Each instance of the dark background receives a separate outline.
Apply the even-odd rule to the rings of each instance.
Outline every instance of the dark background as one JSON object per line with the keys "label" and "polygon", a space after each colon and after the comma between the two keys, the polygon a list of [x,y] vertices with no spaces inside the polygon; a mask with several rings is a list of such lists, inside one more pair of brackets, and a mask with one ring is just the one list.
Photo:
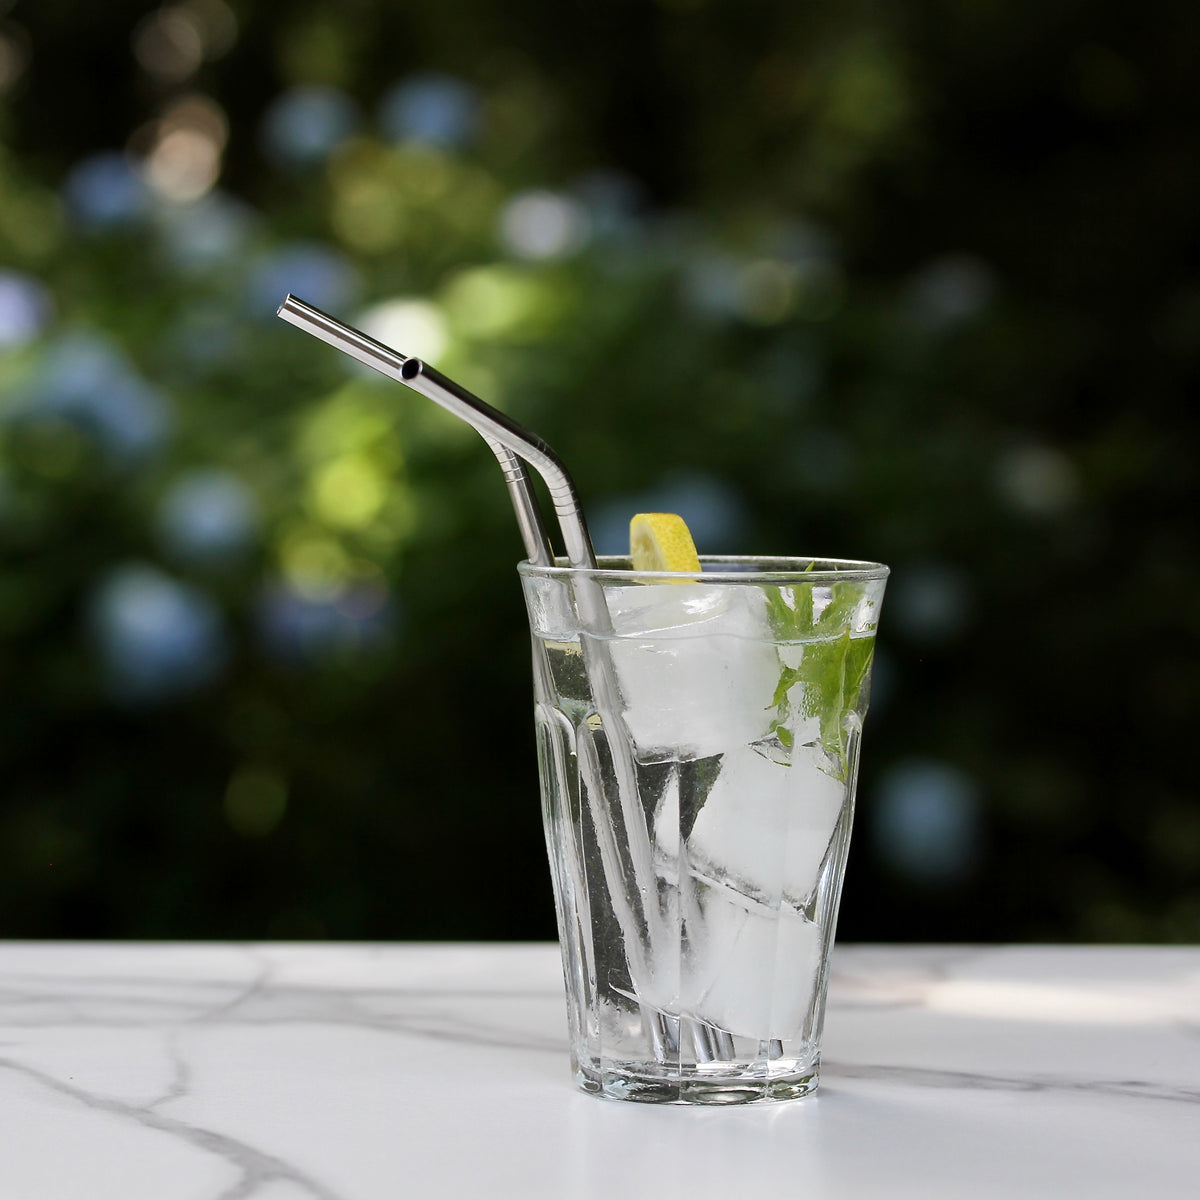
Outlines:
{"label": "dark background", "polygon": [[1192,941],[1200,937],[1200,812],[1194,780],[1197,602],[1195,385],[1200,352],[1199,7],[1192,4],[895,0],[829,5],[691,0],[605,4],[184,1],[164,6],[84,0],[0,1],[0,936],[522,938],[554,936],[536,790],[527,639],[515,570],[520,547],[494,462],[469,430],[273,319],[287,289],[421,354],[543,434],[572,466],[601,550],[620,551],[633,511],[674,509],[691,522],[701,551],[856,556],[891,563],[841,933],[846,939]]}

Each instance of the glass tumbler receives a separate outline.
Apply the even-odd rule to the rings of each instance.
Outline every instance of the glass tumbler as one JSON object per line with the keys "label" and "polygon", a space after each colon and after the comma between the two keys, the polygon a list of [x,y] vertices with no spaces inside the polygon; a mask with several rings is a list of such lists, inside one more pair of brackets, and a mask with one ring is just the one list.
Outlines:
{"label": "glass tumbler", "polygon": [[579,1088],[607,1097],[648,1102],[718,1104],[792,1099],[817,1088],[828,967],[850,833],[862,721],[867,708],[875,631],[888,570],[878,563],[788,558],[713,557],[695,574],[633,572],[624,559],[602,559],[596,569],[519,565],[533,638],[535,703],[541,794],[566,986],[572,1067]]}

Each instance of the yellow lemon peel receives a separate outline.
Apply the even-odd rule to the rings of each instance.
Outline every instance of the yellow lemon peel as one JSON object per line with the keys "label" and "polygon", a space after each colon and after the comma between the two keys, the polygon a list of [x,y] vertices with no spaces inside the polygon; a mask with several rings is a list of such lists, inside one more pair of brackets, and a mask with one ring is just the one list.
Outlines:
{"label": "yellow lemon peel", "polygon": [[690,531],[684,521],[678,514],[662,513],[638,513],[630,521],[630,555],[633,569],[639,571],[683,572],[699,573],[702,568]]}

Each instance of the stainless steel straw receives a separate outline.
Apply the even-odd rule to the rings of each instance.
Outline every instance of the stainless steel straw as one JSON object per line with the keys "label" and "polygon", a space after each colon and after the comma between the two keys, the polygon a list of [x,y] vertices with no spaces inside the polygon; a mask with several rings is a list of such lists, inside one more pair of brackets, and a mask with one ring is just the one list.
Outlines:
{"label": "stainless steel straw", "polygon": [[[427,395],[478,430],[497,458],[502,468],[529,560],[544,565],[552,564],[553,556],[533,489],[520,459],[504,441],[481,423],[483,417],[493,418],[496,424],[524,433],[516,423],[439,374],[434,385],[438,395],[432,395],[427,382],[425,388],[415,381],[417,376],[429,381],[433,369],[418,360],[400,353],[290,294],[277,310],[281,318],[389,377]],[[542,443],[543,451],[553,459],[553,452]],[[572,486],[568,493],[579,510]]]}
{"label": "stainless steel straw", "polygon": [[[557,454],[541,439],[419,359],[402,354],[290,294],[278,308],[279,317],[381,373],[418,391],[478,430],[501,464],[529,559],[547,566],[553,558],[534,492],[520,460],[528,462],[541,474],[549,491],[571,566],[588,570],[596,568],[595,556],[574,483]],[[620,697],[613,665],[602,643],[596,643],[586,657],[599,710],[611,714],[609,745],[617,778],[620,807],[638,896],[644,897],[640,919],[625,902],[624,869],[613,829],[601,810],[600,788],[588,787],[593,816],[610,893],[625,937],[631,971],[649,981],[650,975],[642,954],[638,925],[643,926],[650,946],[663,946],[666,933],[657,904],[657,885],[651,846],[640,804],[632,750],[619,717]],[[575,592],[583,628],[601,634],[611,633],[611,621],[601,586],[585,574],[577,578]],[[678,1040],[665,1015],[644,1010],[653,1051],[660,1062],[678,1052]],[[697,1020],[692,1035],[701,1057],[727,1057],[733,1053],[727,1034]],[[599,781],[601,773],[594,751],[580,755]],[[544,671],[546,665],[535,660],[535,670]]]}

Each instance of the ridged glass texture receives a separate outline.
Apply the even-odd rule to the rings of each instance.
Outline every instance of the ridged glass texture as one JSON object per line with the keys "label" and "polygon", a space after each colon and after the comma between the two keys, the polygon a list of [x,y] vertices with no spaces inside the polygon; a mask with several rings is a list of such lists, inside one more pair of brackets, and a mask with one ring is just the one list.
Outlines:
{"label": "ridged glass texture", "polygon": [[536,720],[542,801],[566,983],[572,1064],[579,1087],[608,1097],[653,1102],[719,1104],[788,1099],[810,1094],[817,1086],[828,965],[850,833],[862,719],[867,707],[875,627],[888,570],[876,564],[799,560],[706,559],[702,576],[653,576],[616,570],[621,560],[605,560],[598,571],[520,566],[533,637]]}

